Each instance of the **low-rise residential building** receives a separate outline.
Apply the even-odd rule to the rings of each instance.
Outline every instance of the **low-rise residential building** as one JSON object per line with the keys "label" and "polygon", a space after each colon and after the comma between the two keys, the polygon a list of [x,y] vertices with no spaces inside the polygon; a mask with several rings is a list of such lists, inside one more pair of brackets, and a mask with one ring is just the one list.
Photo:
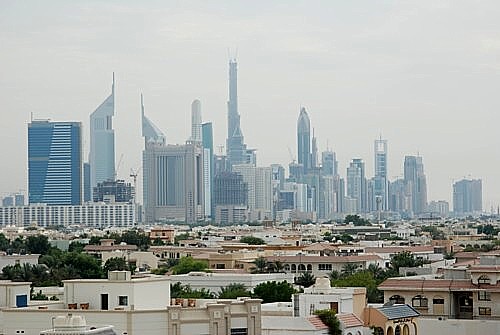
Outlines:
{"label": "low-rise residential building", "polygon": [[193,289],[206,289],[215,294],[220,293],[222,287],[225,287],[235,283],[244,285],[247,290],[251,291],[258,285],[270,281],[274,281],[278,282],[287,281],[288,283],[293,284],[294,280],[293,274],[281,273],[266,273],[262,274],[240,273],[216,273],[196,272],[192,272],[188,274],[178,275],[173,275],[169,276],[170,280],[172,284],[179,282],[184,285],[188,285]]}
{"label": "low-rise residential building", "polygon": [[282,263],[284,272],[294,274],[298,276],[303,273],[308,272],[312,274],[316,277],[328,276],[333,270],[341,272],[344,266],[348,264],[355,264],[360,270],[367,269],[370,264],[379,265],[377,266],[384,267],[383,259],[376,255],[341,256],[313,256],[298,254],[300,255],[288,256],[275,256],[267,257],[267,260],[271,262],[276,262],[278,261]]}
{"label": "low-rise residential building", "polygon": [[426,277],[390,278],[383,282],[378,288],[384,292],[384,301],[388,302],[409,304],[420,312],[423,316],[437,318],[472,319],[500,319],[500,254],[492,253],[481,256],[479,265],[474,265],[456,268],[455,271],[444,271],[445,279],[430,279]]}
{"label": "low-rise residential building", "polygon": [[304,289],[303,293],[294,294],[293,299],[293,304],[294,316],[306,317],[314,315],[314,311],[327,309],[336,311],[339,314],[354,314],[358,317],[362,317],[366,302],[366,288],[362,287],[331,287],[329,278],[324,277],[322,278],[316,278],[316,282],[313,286]]}

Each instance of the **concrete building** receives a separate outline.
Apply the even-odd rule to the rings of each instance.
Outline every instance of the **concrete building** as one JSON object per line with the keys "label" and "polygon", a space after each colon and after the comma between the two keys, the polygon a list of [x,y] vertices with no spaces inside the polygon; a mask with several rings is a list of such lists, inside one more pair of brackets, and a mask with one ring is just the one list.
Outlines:
{"label": "concrete building", "polygon": [[143,166],[145,183],[146,187],[143,194],[144,200],[145,220],[149,223],[164,221],[177,221],[189,223],[193,223],[204,219],[204,208],[203,155],[203,149],[200,144],[190,143],[183,145],[166,145],[153,143],[147,145],[143,153]]}
{"label": "concrete building", "polygon": [[348,198],[356,200],[356,207],[353,211],[352,209],[351,212],[356,213],[363,213],[367,211],[367,183],[365,175],[365,165],[362,159],[353,159],[347,169],[347,183],[346,194]]}
{"label": "concrete building", "polygon": [[93,202],[118,203],[133,203],[135,195],[135,188],[131,184],[126,182],[123,180],[106,180],[108,181],[98,182],[97,186],[94,187],[93,192]]}
{"label": "concrete building", "polygon": [[[41,331],[54,328],[51,321],[62,314],[75,312],[85,318],[89,324],[102,325],[113,325],[117,334],[144,335],[157,335],[204,334],[213,335],[236,334],[261,335],[261,308],[259,299],[221,300],[174,299],[174,305],[171,305],[170,292],[170,281],[164,276],[140,277],[131,277],[129,272],[117,271],[109,273],[109,279],[85,280],[81,279],[64,281],[64,301],[44,301],[26,308],[6,307],[1,309],[0,331],[5,334],[39,335]],[[29,295],[29,283],[24,283],[25,288]]]}
{"label": "concrete building", "polygon": [[247,290],[251,291],[258,285],[270,281],[274,281],[279,282],[286,281],[292,285],[294,281],[293,275],[284,273],[268,273],[262,274],[240,273],[216,273],[196,272],[192,272],[188,274],[178,275],[171,275],[169,278],[172,284],[179,282],[183,285],[188,285],[193,289],[206,289],[215,294],[219,294],[222,287],[226,287],[233,283],[243,284]]}
{"label": "concrete building", "polygon": [[35,224],[41,227],[78,225],[90,227],[104,228],[109,227],[133,227],[135,224],[135,205],[127,203],[87,203],[82,205],[72,206],[55,205],[49,206],[43,204],[39,205],[35,205],[12,207],[0,207],[0,226],[11,225],[19,227],[28,227]]}
{"label": "concrete building", "polygon": [[412,215],[417,215],[427,211],[427,186],[422,157],[418,156],[405,156],[404,165],[404,181],[408,188],[411,199],[411,211]]}
{"label": "concrete building", "polygon": [[497,320],[500,316],[500,254],[494,253],[481,256],[479,265],[473,265],[468,268],[458,269],[454,271],[445,271],[445,279],[431,279],[423,277],[391,278],[383,282],[378,288],[384,292],[384,301],[389,302],[410,304],[424,316],[434,318]]}
{"label": "concrete building", "polygon": [[453,211],[456,216],[477,215],[482,212],[482,180],[480,179],[474,180],[476,179],[464,179],[459,181],[458,181],[453,184]]}
{"label": "concrete building", "polygon": [[39,335],[73,335],[77,334],[82,335],[116,335],[116,333],[113,326],[88,326],[84,317],[80,315],[73,315],[71,312],[66,315],[56,316],[52,320],[52,328],[47,330],[41,331]]}
{"label": "concrete building", "polygon": [[308,288],[305,288],[303,293],[296,293],[293,297],[293,304],[294,316],[299,317],[306,317],[313,316],[316,310],[323,310],[327,309],[336,311],[337,314],[354,314],[359,318],[363,318],[363,312],[366,305],[366,288],[341,287],[331,287],[329,277],[318,277],[314,285]]}

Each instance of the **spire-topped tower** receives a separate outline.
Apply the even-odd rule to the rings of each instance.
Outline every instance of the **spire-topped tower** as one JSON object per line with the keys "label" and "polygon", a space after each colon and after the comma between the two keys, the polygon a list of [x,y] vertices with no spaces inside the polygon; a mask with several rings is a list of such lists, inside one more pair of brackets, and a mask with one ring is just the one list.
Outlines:
{"label": "spire-topped tower", "polygon": [[141,94],[141,111],[142,131],[142,135],[145,140],[145,146],[151,143],[159,144],[164,146],[166,143],[166,138],[163,132],[151,121],[145,116],[144,102],[142,92]]}
{"label": "spire-topped tower", "polygon": [[96,109],[90,116],[90,150],[89,154],[90,174],[90,188],[96,187],[98,183],[109,180],[115,179],[115,146],[114,131],[112,121],[115,111],[115,77],[113,72],[112,79],[112,88],[111,93]]}
{"label": "spire-topped tower", "polygon": [[297,123],[298,159],[298,163],[303,166],[304,173],[307,173],[311,166],[311,143],[310,124],[310,120],[305,108],[303,106],[300,111],[299,116]]}
{"label": "spire-topped tower", "polygon": [[229,99],[227,104],[228,106],[228,136],[226,141],[228,162],[230,166],[237,164],[246,163],[246,147],[240,125],[240,114],[238,113],[237,82],[237,63],[236,59],[231,59],[229,62]]}

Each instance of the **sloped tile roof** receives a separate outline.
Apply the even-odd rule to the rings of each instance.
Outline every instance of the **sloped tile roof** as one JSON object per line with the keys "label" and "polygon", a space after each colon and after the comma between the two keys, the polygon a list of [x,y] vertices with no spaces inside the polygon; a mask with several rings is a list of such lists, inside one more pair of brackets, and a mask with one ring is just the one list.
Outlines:
{"label": "sloped tile roof", "polygon": [[354,314],[350,313],[345,313],[347,314],[337,314],[337,317],[342,324],[344,328],[349,328],[363,326],[363,322]]}
{"label": "sloped tile roof", "polygon": [[388,318],[388,320],[392,320],[396,319],[407,318],[417,317],[421,314],[418,312],[410,306],[405,304],[397,304],[399,305],[385,306],[377,308],[380,312]]}

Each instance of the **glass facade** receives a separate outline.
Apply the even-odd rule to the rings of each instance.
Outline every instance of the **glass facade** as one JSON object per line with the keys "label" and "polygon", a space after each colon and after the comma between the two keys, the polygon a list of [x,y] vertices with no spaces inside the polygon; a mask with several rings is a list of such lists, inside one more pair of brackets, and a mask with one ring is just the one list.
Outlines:
{"label": "glass facade", "polygon": [[80,205],[82,198],[82,156],[81,123],[77,122],[64,122],[32,121],[28,127],[28,175],[29,203],[44,203],[52,205]]}

